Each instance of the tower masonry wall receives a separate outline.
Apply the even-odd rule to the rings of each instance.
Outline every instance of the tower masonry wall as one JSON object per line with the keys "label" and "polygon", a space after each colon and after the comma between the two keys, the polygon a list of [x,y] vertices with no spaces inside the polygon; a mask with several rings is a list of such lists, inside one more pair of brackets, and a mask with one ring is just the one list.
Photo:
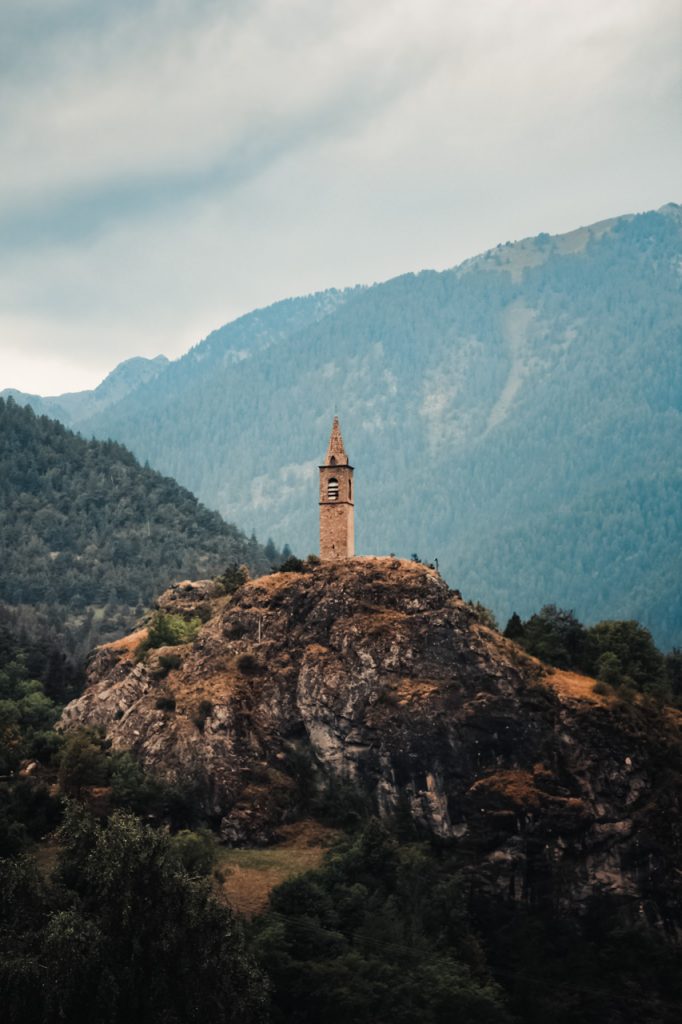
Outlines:
{"label": "tower masonry wall", "polygon": [[324,502],[320,507],[320,558],[324,561],[344,559],[354,557],[354,507],[349,502]]}

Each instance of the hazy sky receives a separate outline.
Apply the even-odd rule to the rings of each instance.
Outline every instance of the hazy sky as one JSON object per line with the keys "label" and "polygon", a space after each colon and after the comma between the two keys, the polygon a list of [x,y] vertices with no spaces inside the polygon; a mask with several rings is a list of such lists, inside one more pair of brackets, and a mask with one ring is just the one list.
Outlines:
{"label": "hazy sky", "polygon": [[0,6],[0,385],[47,394],[93,386],[120,360],[136,354],[177,356],[215,327],[261,304],[323,288],[377,280],[424,267],[447,267],[499,242],[545,231],[558,232],[623,212],[639,211],[682,199],[681,74],[682,35],[678,0],[221,0],[3,0]]}

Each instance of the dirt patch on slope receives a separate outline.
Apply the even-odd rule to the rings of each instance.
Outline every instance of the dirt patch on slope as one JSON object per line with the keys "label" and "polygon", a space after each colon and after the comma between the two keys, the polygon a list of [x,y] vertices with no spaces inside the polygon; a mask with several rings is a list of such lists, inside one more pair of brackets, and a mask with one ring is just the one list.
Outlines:
{"label": "dirt patch on slope", "polygon": [[217,871],[220,877],[215,880],[221,896],[235,912],[247,917],[252,917],[263,912],[267,907],[271,891],[282,882],[320,866],[327,851],[338,840],[340,833],[313,821],[308,820],[281,827],[282,842],[274,846],[254,849],[233,849],[221,848],[217,862]]}

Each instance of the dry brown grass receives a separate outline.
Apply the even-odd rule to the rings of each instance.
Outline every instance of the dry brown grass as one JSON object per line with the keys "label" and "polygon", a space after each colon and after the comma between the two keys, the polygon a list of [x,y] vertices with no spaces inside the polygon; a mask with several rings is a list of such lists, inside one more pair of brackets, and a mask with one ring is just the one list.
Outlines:
{"label": "dry brown grass", "polygon": [[220,849],[217,860],[217,869],[223,877],[223,881],[215,880],[222,896],[236,912],[247,917],[255,916],[266,909],[271,891],[282,882],[320,866],[326,852],[339,836],[338,832],[312,821],[303,821],[281,828],[282,842],[275,846],[253,849]]}
{"label": "dry brown grass", "polygon": [[538,790],[534,776],[529,772],[521,770],[509,770],[499,772],[481,779],[474,783],[469,792],[473,794],[483,792],[494,793],[504,798],[510,803],[519,807],[536,808],[541,804],[542,795]]}
{"label": "dry brown grass", "polygon": [[296,580],[303,574],[299,573],[288,573],[274,573],[268,576],[263,576],[247,582],[242,589],[242,593],[246,593],[252,599],[269,599],[272,594],[280,590],[288,588],[291,584],[292,580]]}
{"label": "dry brown grass", "polygon": [[108,643],[102,644],[100,649],[113,650],[133,654],[137,649],[148,637],[148,632],[147,628],[142,628],[129,635]]}
{"label": "dry brown grass", "polygon": [[235,672],[227,669],[217,674],[203,676],[186,669],[169,673],[166,682],[178,702],[178,706],[185,710],[199,704],[204,700],[208,700],[217,705],[226,703],[234,694],[243,681]]}
{"label": "dry brown grass", "polygon": [[408,614],[397,609],[367,608],[360,608],[355,617],[363,623],[365,630],[369,635],[386,634],[393,635],[398,627],[405,624],[409,619]]}
{"label": "dry brown grass", "polygon": [[440,688],[439,683],[429,680],[424,680],[408,677],[400,677],[390,689],[388,692],[393,694],[397,703],[402,706],[416,701],[429,699],[434,693],[439,692]]}
{"label": "dry brown grass", "polygon": [[597,680],[574,672],[552,669],[540,682],[549,686],[562,696],[580,700],[585,700],[593,703],[606,705],[613,702],[614,697],[607,694],[598,694],[593,690]]}
{"label": "dry brown grass", "polygon": [[426,574],[436,578],[440,578],[437,571],[424,563],[420,562],[415,562],[410,559],[405,559],[388,556],[360,556],[350,560],[347,565],[352,566],[358,563],[364,563],[369,566],[375,566],[390,576],[392,572],[399,570],[403,573],[406,571],[416,575],[421,575]]}
{"label": "dry brown grass", "polygon": [[[214,878],[220,896],[238,913],[247,917],[255,916],[266,908],[271,890],[288,879],[320,866],[327,851],[338,840],[340,832],[309,820],[281,827],[279,833],[283,840],[275,846],[253,849],[231,849],[220,846],[217,853],[215,870],[223,879]],[[56,869],[60,846],[52,837],[31,848],[30,853],[45,880],[51,879]]]}
{"label": "dry brown grass", "polygon": [[548,808],[572,815],[585,815],[585,805],[580,798],[561,795],[552,792],[555,781],[551,773],[541,764],[536,764],[531,772],[520,769],[500,771],[478,780],[469,789],[470,794],[480,796],[484,802],[492,799],[493,805],[517,811],[544,811]]}

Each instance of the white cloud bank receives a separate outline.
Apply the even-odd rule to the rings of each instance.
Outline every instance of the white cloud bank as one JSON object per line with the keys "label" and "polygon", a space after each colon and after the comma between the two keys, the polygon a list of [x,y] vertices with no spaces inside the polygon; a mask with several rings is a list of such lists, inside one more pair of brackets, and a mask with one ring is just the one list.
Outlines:
{"label": "white cloud bank", "polygon": [[544,230],[561,231],[614,214],[650,208],[680,197],[680,25],[678,4],[669,0],[470,0],[379,0],[375,3],[284,0],[227,3],[214,0],[109,0],[3,0],[0,26],[0,384],[49,394],[96,383],[118,360],[137,354],[178,354],[215,326],[259,304],[325,287],[379,279],[424,266],[445,267],[500,241]]}

